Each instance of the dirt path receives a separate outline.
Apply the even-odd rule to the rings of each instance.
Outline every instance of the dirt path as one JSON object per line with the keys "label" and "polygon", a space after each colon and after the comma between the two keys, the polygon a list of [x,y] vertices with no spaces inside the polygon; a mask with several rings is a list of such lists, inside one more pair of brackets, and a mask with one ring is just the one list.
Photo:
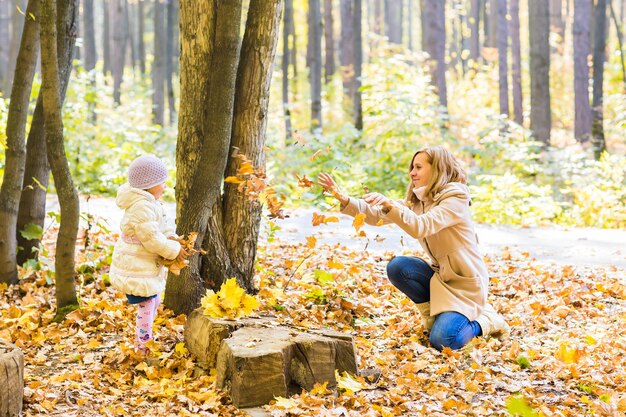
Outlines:
{"label": "dirt path", "polygon": [[[610,265],[626,269],[626,231],[608,229],[544,227],[518,228],[507,226],[481,225],[476,227],[482,251],[487,255],[500,254],[506,246],[511,251],[528,252],[530,256],[542,261],[581,266]],[[277,238],[289,241],[305,241],[305,237],[315,235],[320,243],[340,243],[353,250],[367,250],[371,252],[391,251],[398,253],[408,250],[420,250],[419,244],[396,226],[378,227],[364,226],[368,238],[356,237],[351,218],[339,214],[340,222],[313,227],[311,221],[313,209],[288,210],[289,218],[273,221],[280,228],[274,232]],[[113,198],[91,198],[88,202],[81,198],[81,212],[87,212],[106,220],[111,230],[118,231],[122,212],[116,206]],[[48,201],[47,211],[58,211],[59,207],[55,197],[51,196]],[[173,203],[164,203],[172,220],[176,209]],[[262,237],[267,239],[269,228],[266,218],[262,226]]]}

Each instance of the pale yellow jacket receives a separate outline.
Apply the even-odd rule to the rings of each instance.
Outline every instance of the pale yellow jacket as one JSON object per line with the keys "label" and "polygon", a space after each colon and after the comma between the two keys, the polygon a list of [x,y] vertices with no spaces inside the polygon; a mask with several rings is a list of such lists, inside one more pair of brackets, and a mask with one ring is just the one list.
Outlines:
{"label": "pale yellow jacket", "polygon": [[430,314],[434,316],[442,312],[451,311],[461,313],[470,320],[477,320],[485,308],[492,309],[487,303],[489,278],[486,266],[477,245],[477,239],[470,213],[470,195],[468,187],[463,184],[454,182],[448,184],[432,199],[424,197],[412,209],[399,202],[395,202],[393,208],[386,213],[379,206],[373,207],[361,200],[351,198],[347,205],[342,209],[342,213],[354,216],[359,213],[364,213],[368,224],[375,225],[382,219],[384,223],[395,223],[411,236],[418,240],[431,259],[431,266],[435,271],[430,283]]}

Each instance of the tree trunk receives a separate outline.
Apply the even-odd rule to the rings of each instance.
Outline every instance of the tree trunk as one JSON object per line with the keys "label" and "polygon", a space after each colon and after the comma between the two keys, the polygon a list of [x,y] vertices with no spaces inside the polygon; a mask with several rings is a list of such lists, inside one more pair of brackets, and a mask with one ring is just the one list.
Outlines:
{"label": "tree trunk", "polygon": [[94,15],[93,4],[93,0],[84,0],[83,7],[83,14],[84,22],[83,26],[84,30],[84,66],[87,71],[90,71],[94,69],[97,61],[97,55],[95,41]]}
{"label": "tree trunk", "polygon": [[329,83],[335,71],[335,62],[334,57],[335,53],[334,42],[333,17],[332,0],[324,0],[324,25],[325,47],[325,83]]}
{"label": "tree trunk", "polygon": [[355,55],[353,50],[354,46],[354,35],[353,0],[341,0],[340,6],[341,24],[340,53],[340,61],[342,69],[342,80],[344,96],[344,101],[350,103],[354,103],[354,57]]}
{"label": "tree trunk", "polygon": [[609,1],[608,5],[610,10],[611,17],[614,23],[616,31],[618,46],[620,53],[620,59],[622,72],[623,92],[626,93],[626,67],[624,55],[625,51],[623,45],[623,30],[621,27],[615,12],[612,2]]}
{"label": "tree trunk", "polygon": [[[79,202],[77,192],[73,183],[64,147],[63,128],[61,113],[61,90],[59,82],[59,69],[57,57],[57,31],[56,27],[57,9],[56,0],[42,0],[41,36],[42,64],[42,90],[44,109],[45,131],[48,157],[59,199],[61,215],[60,227],[57,239],[55,259],[57,314],[57,320],[63,317],[70,311],[79,307],[74,284],[75,275],[74,258],[79,219]],[[58,15],[67,17],[66,26],[68,33],[76,35],[76,23],[78,19],[78,0],[72,0],[60,5],[67,7],[67,16],[62,12]]]}
{"label": "tree trunk", "polygon": [[[291,44],[290,49],[291,63],[293,70],[293,77],[294,81],[297,79],[298,74],[297,51],[297,34],[295,29],[294,10],[293,5],[293,0],[289,0],[292,2],[292,6],[290,11],[290,15],[289,19],[291,23],[289,36],[290,34]],[[294,82],[293,89],[295,94],[296,91],[297,83]]]}
{"label": "tree trunk", "polygon": [[8,74],[9,52],[11,41],[10,31],[11,27],[11,3],[6,0],[0,0],[0,92],[3,96],[7,96],[6,91],[8,88],[5,89],[5,81]]}
{"label": "tree trunk", "polygon": [[550,146],[551,117],[549,79],[550,58],[549,35],[549,3],[545,1],[528,0],[529,15],[530,61],[531,100],[530,127],[534,137],[546,146]]}
{"label": "tree trunk", "polygon": [[[550,0],[550,20],[551,32],[558,35],[557,42],[558,45],[562,45],[565,31],[565,21],[563,17],[562,8],[562,0]],[[552,52],[557,53],[562,53],[562,49],[557,46],[553,48]]]}
{"label": "tree trunk", "polygon": [[374,32],[381,36],[385,33],[385,15],[384,0],[374,0],[374,13],[375,17]]}
{"label": "tree trunk", "polygon": [[292,132],[291,117],[289,101],[289,67],[290,59],[289,36],[293,22],[293,7],[292,0],[285,0],[285,7],[283,23],[283,38],[282,75],[282,87],[283,105],[285,120],[285,125],[286,143],[289,143],[292,137]]}
{"label": "tree trunk", "polygon": [[[44,129],[43,98],[40,92],[35,108],[27,141],[25,171],[17,222],[17,245],[22,248],[17,252],[17,262],[21,265],[29,259],[37,259],[39,251],[32,251],[40,245],[40,239],[27,240],[20,233],[28,224],[33,224],[43,228],[46,214],[46,194],[49,182],[50,170],[47,157],[47,149]],[[62,2],[57,18],[57,46],[59,70],[60,94],[61,106],[64,101],[72,69],[73,53],[76,40],[76,34],[66,22],[71,22],[74,10],[71,6],[73,2]],[[91,80],[95,83],[95,77]]]}
{"label": "tree trunk", "polygon": [[[24,25],[24,15],[19,11],[17,7],[12,7],[11,14],[11,25],[12,29],[11,40],[9,48],[9,57],[6,76],[4,80],[4,92],[6,93],[5,98],[10,98],[18,54],[20,47],[20,42]],[[14,6],[18,6],[22,10],[26,10],[27,0],[18,0],[13,2]]]}
{"label": "tree trunk", "polygon": [[413,51],[414,49],[413,36],[413,0],[408,0],[407,7],[407,27],[408,47],[409,51]]}
{"label": "tree trunk", "polygon": [[5,160],[3,179],[0,192],[0,282],[9,283],[17,283],[16,246],[16,225],[21,188],[24,176],[25,148],[25,129],[28,113],[28,107],[37,59],[39,43],[39,37],[40,5],[39,0],[30,0],[26,12],[26,24],[23,32],[17,60],[14,82],[12,86],[12,95],[7,118]]}
{"label": "tree trunk", "polygon": [[398,44],[402,44],[403,31],[402,30],[402,11],[403,2],[400,0],[385,0],[385,32],[390,43]]}
{"label": "tree trunk", "polygon": [[322,126],[321,88],[321,66],[322,68],[321,55],[322,24],[320,4],[320,0],[309,0],[310,25],[309,28],[311,47],[310,77],[311,93],[311,131],[321,130]]}
{"label": "tree trunk", "polygon": [[145,46],[144,37],[145,27],[144,0],[140,0],[137,4],[138,28],[137,38],[138,46],[138,53],[139,65],[141,74],[145,76],[146,70],[146,61]]}
{"label": "tree trunk", "polygon": [[152,70],[153,90],[152,102],[153,112],[153,123],[164,126],[164,115],[165,75],[165,63],[166,47],[164,14],[165,14],[164,0],[154,0],[154,57]]}
{"label": "tree trunk", "polygon": [[510,13],[511,18],[510,23],[511,51],[511,57],[512,61],[511,68],[511,73],[514,119],[514,121],[521,126],[523,123],[523,102],[521,76],[521,59],[520,36],[519,5],[519,0],[510,0]]}
{"label": "tree trunk", "polygon": [[109,2],[114,0],[103,0],[103,39],[102,37],[103,45],[103,73],[106,77],[111,71],[111,57],[110,46],[111,42],[110,27],[110,23]]}
{"label": "tree trunk", "polygon": [[109,11],[110,23],[112,30],[112,38],[111,67],[114,81],[113,90],[113,97],[116,104],[121,104],[121,84],[123,80],[124,64],[126,53],[128,34],[128,28],[126,25],[126,0],[109,0]]}
{"label": "tree trunk", "polygon": [[362,131],[363,127],[362,100],[362,95],[360,91],[361,85],[363,53],[362,42],[362,0],[354,0],[354,7],[353,11],[354,25],[353,23],[354,30],[353,34],[354,42],[354,87],[354,122],[355,128]]}
{"label": "tree trunk", "polygon": [[443,107],[447,107],[447,96],[445,74],[446,70],[445,55],[445,2],[437,2],[425,1],[423,10],[425,23],[426,23],[424,49],[429,55],[429,64],[432,83],[436,88],[440,99],[440,103]]}
{"label": "tree trunk", "polygon": [[499,81],[499,92],[500,114],[509,117],[508,73],[508,62],[507,58],[508,52],[508,35],[507,12],[507,0],[497,0],[497,10],[498,14],[497,23],[497,35],[498,57]]}
{"label": "tree trunk", "polygon": [[595,11],[593,62],[593,90],[592,113],[592,146],[595,158],[599,159],[601,155],[606,149],[603,125],[603,78],[604,66],[606,59],[606,2],[608,0],[597,0]]}
{"label": "tree trunk", "polygon": [[468,53],[470,49],[470,38],[467,36],[469,28],[468,21],[468,13],[461,0],[459,0],[458,7],[460,8],[459,21],[460,45],[460,57],[462,68],[462,74],[465,75],[467,71],[468,63]]}
{"label": "tree trunk", "polygon": [[24,355],[21,349],[14,345],[0,339],[0,416],[20,416],[22,411],[24,388]]}
{"label": "tree trunk", "polygon": [[[269,90],[282,10],[282,0],[251,0],[239,61],[235,97],[231,148],[236,148],[251,160],[255,168],[265,170],[265,139]],[[237,189],[238,185],[226,183],[224,187],[223,207],[224,235],[227,249],[240,286],[250,293],[254,293],[254,265],[261,218],[262,208],[258,201],[252,201]],[[230,157],[227,164],[226,176],[235,176],[240,165],[240,159]],[[223,280],[231,277],[223,275]]]}
{"label": "tree trunk", "polygon": [[169,120],[169,124],[172,125],[175,123],[176,116],[175,99],[173,85],[174,47],[174,27],[178,24],[177,20],[178,12],[177,14],[178,0],[167,0],[166,38],[165,69],[165,78],[167,89],[168,102]]}
{"label": "tree trunk", "polygon": [[[485,3],[485,35],[485,47],[492,48],[497,48],[497,27],[498,13],[497,2],[500,0],[483,0]],[[488,15],[486,14],[488,9]]]}
{"label": "tree trunk", "polygon": [[[197,307],[207,287],[219,288],[224,277],[233,272],[225,247],[223,234],[220,190],[223,182],[231,137],[241,18],[242,1],[221,0],[217,9],[211,0],[180,0],[181,33],[181,91],[179,121],[179,137],[177,143],[177,185],[176,189],[177,213],[177,233],[182,235],[192,232],[198,232],[197,243],[211,250],[205,257],[195,256],[191,258],[189,266],[181,271],[180,276],[168,280],[166,291],[166,306],[178,313],[189,313]],[[219,271],[218,275],[210,276],[209,271]]]}
{"label": "tree trunk", "polygon": [[459,31],[457,25],[457,20],[458,10],[455,8],[452,9],[453,16],[453,20],[451,26],[451,38],[447,48],[448,50],[449,68],[454,72],[456,72],[457,66],[459,59]]}
{"label": "tree trunk", "polygon": [[469,18],[471,38],[470,43],[470,53],[469,57],[474,63],[478,62],[480,55],[480,33],[479,29],[480,15],[480,0],[471,0],[470,20]]}
{"label": "tree trunk", "polygon": [[589,99],[589,73],[588,58],[591,52],[590,41],[590,37],[589,16],[592,11],[592,0],[574,1],[573,45],[574,72],[575,116],[575,137],[578,142],[585,143],[589,141],[591,133],[591,111]]}

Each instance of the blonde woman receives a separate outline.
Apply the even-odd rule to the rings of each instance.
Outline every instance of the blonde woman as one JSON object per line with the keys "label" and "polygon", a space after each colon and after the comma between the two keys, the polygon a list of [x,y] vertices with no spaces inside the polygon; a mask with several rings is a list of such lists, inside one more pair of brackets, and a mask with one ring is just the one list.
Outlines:
{"label": "blonde woman", "polygon": [[422,316],[422,324],[425,330],[430,330],[430,342],[433,347],[440,350],[444,348],[459,349],[476,336],[509,336],[509,326],[487,301],[489,281],[488,271],[478,247],[478,243],[470,213],[471,200],[465,171],[451,153],[445,147],[433,146],[419,150],[413,156],[409,170],[410,181],[405,201],[401,202],[392,201],[382,194],[374,192],[365,194],[360,200],[343,194],[331,176],[325,173],[320,174],[318,179],[321,186],[341,202],[341,212],[353,216],[363,212],[367,224],[393,223],[418,240],[429,256],[429,261],[415,257],[399,256],[392,259],[387,266],[387,274],[392,284],[410,298],[417,306]]}

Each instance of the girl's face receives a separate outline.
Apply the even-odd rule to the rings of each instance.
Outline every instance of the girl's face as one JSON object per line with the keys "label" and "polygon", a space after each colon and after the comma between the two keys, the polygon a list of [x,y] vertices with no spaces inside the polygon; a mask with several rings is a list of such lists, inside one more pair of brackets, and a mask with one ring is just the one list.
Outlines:
{"label": "girl's face", "polygon": [[421,152],[416,155],[413,161],[412,165],[412,169],[410,172],[410,177],[414,187],[417,188],[425,186],[429,183],[431,176],[431,165],[428,161],[428,156],[425,152]]}
{"label": "girl's face", "polygon": [[147,189],[148,192],[154,196],[157,200],[161,197],[163,193],[166,188],[166,184],[162,182],[162,184],[157,185]]}

